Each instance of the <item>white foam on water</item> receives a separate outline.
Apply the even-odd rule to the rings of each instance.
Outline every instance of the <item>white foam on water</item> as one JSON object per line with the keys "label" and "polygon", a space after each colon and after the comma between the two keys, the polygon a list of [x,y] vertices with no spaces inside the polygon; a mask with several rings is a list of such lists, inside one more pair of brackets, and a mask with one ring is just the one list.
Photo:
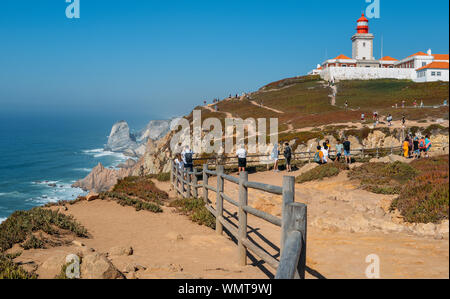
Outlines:
{"label": "white foam on water", "polygon": [[7,218],[0,218],[0,224],[4,222]]}
{"label": "white foam on water", "polygon": [[43,204],[52,203],[65,200],[74,200],[79,196],[86,195],[86,192],[79,188],[75,188],[71,187],[71,184],[59,182],[54,182],[56,185],[56,187],[51,187],[47,185],[53,183],[49,181],[45,181],[49,183],[42,184],[45,188],[42,192],[40,196],[31,198],[27,200],[41,205]]}
{"label": "white foam on water", "polygon": [[15,198],[23,196],[23,194],[17,191],[12,191],[14,192],[10,192],[0,193],[0,197],[4,197]]}
{"label": "white foam on water", "polygon": [[90,168],[76,168],[73,170],[81,172],[88,172],[88,173],[92,171],[92,169]]}

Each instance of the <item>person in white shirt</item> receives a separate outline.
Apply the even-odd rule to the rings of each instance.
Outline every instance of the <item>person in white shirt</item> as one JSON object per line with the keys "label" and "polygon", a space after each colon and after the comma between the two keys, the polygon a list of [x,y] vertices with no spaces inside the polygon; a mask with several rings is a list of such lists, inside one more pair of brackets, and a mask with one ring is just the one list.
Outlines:
{"label": "person in white shirt", "polygon": [[323,157],[323,161],[324,163],[328,163],[329,153],[329,149],[327,144],[325,142],[324,145],[322,149]]}
{"label": "person in white shirt", "polygon": [[239,173],[241,173],[241,171],[245,172],[246,167],[247,163],[247,159],[246,161],[247,156],[247,152],[244,147],[242,147],[238,149],[236,153],[238,158]]}

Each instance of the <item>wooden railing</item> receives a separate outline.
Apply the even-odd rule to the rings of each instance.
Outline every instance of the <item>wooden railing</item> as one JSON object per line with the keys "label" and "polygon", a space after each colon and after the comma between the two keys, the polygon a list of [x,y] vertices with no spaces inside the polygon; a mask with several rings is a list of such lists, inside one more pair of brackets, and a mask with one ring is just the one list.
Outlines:
{"label": "wooden railing", "polygon": [[[401,145],[396,147],[383,147],[367,148],[363,147],[351,150],[351,154],[354,159],[377,158],[383,157],[396,154],[401,156],[403,153],[403,149]],[[209,165],[237,165],[237,157],[229,156],[231,157],[224,157],[212,156],[205,158],[195,158],[194,161],[199,162],[205,162]],[[293,153],[293,161],[308,161],[309,163],[313,162],[315,151],[311,151],[299,152]],[[271,156],[267,154],[261,154],[259,155],[248,155],[247,158],[249,164],[260,162],[263,157],[267,159]],[[441,149],[444,151],[449,148],[449,143],[433,143],[432,152],[437,149]],[[336,150],[332,150],[328,152],[332,156],[336,155]],[[284,161],[284,157],[280,156],[279,161]]]}
{"label": "wooden railing", "polygon": [[[178,168],[172,161],[171,174],[171,181],[177,194],[185,198],[197,198],[202,197],[208,210],[216,219],[216,232],[222,235],[225,228],[238,242],[239,263],[242,267],[246,265],[249,251],[260,258],[277,272],[276,279],[305,279],[306,261],[307,217],[307,205],[295,202],[295,178],[291,176],[283,177],[283,187],[248,181],[248,172],[242,172],[238,178],[225,174],[223,165],[216,166],[216,171],[209,170],[206,163],[201,171],[196,170],[192,172]],[[248,238],[248,213],[281,228],[281,257],[279,261],[260,246]],[[256,209],[248,205],[248,189],[254,189],[282,196],[282,219]],[[224,200],[238,209],[237,226],[224,217]],[[235,200],[225,193],[225,180],[237,185],[239,194]],[[214,186],[208,185],[209,177],[216,177],[218,183]],[[209,198],[209,192],[214,192],[216,196],[214,208]],[[200,176],[203,183],[197,182]],[[201,196],[199,190],[203,191]]]}

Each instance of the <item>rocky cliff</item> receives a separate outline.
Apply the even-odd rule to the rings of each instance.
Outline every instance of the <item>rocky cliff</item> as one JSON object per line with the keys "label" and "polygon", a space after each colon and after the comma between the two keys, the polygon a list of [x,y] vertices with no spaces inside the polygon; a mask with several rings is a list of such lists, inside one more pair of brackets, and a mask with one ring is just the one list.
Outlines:
{"label": "rocky cliff", "polygon": [[132,168],[124,168],[117,170],[105,168],[102,164],[98,164],[87,177],[75,183],[71,186],[75,188],[80,188],[86,191],[101,192],[109,191],[111,187],[112,187],[116,184],[118,180],[131,175],[132,173]]}
{"label": "rocky cliff", "polygon": [[126,121],[120,121],[113,125],[110,135],[109,134],[107,145],[105,146],[105,150],[116,152],[121,152],[134,151],[138,146],[135,137],[130,133],[130,129]]}

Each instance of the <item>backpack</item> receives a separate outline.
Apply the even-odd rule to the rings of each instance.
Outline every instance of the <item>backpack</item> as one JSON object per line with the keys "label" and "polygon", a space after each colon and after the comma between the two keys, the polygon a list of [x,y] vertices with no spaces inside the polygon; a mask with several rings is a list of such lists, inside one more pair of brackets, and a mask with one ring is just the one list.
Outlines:
{"label": "backpack", "polygon": [[284,154],[285,158],[291,158],[292,154],[291,149],[290,147],[286,147],[285,152],[284,150]]}
{"label": "backpack", "polygon": [[419,147],[422,149],[426,148],[425,140],[423,138],[422,140],[421,138]]}
{"label": "backpack", "polygon": [[192,164],[193,162],[193,153],[191,152],[187,152],[189,153],[185,153],[185,156],[186,164]]}
{"label": "backpack", "polygon": [[318,163],[321,162],[320,154],[319,150],[318,153],[317,151],[314,157],[314,162]]}

